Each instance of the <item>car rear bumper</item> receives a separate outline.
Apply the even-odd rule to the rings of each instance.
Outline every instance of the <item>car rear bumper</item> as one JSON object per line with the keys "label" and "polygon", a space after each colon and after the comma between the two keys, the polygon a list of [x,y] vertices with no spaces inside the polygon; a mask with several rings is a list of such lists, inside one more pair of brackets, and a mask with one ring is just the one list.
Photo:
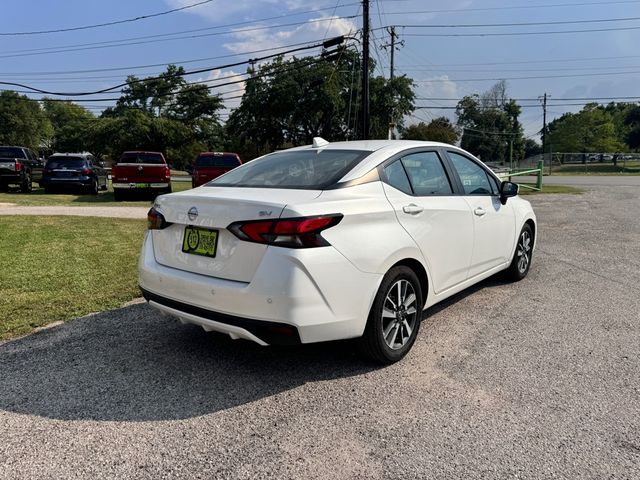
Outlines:
{"label": "car rear bumper", "polygon": [[5,184],[17,184],[23,182],[23,175],[20,173],[15,173],[10,171],[8,172],[4,172],[0,171],[0,183]]}
{"label": "car rear bumper", "polygon": [[169,182],[157,182],[153,183],[145,182],[114,183],[112,182],[113,189],[132,190],[158,190],[165,189],[169,188],[170,184]]}
{"label": "car rear bumper", "polygon": [[62,178],[54,177],[42,177],[38,182],[40,186],[56,186],[79,187],[86,187],[91,186],[94,181],[92,177],[86,176],[81,177],[68,178],[60,177]]}
{"label": "car rear bumper", "polygon": [[361,272],[331,246],[312,249],[290,249],[275,247],[268,248],[251,282],[247,283],[216,278],[164,266],[156,262],[153,251],[152,235],[146,234],[139,262],[139,284],[151,306],[177,317],[183,322],[201,325],[205,329],[227,333],[233,338],[244,338],[262,344],[309,343],[359,337],[363,334],[370,308],[383,275]]}

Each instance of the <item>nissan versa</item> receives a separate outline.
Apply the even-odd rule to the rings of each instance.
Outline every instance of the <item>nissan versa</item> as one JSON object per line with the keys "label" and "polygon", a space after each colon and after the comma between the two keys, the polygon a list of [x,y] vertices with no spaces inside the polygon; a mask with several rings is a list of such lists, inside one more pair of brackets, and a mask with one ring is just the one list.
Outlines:
{"label": "nissan versa", "polygon": [[536,236],[536,218],[530,204],[518,196],[518,185],[500,181],[481,161],[457,147],[441,143],[409,141],[362,141],[331,143],[317,137],[312,145],[271,153],[245,164],[195,189],[158,197],[148,216],[149,229],[145,237],[139,264],[139,284],[149,304],[186,322],[265,345],[306,343],[355,338],[364,353],[386,364],[400,360],[411,348],[417,336],[423,310],[503,269],[512,280],[524,279],[530,267]]}

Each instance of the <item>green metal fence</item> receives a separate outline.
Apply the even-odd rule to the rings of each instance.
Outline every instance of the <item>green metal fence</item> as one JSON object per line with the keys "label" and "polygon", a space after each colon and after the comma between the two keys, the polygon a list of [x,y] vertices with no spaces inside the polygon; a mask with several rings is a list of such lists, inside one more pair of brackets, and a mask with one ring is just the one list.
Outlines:
{"label": "green metal fence", "polygon": [[514,169],[507,172],[497,173],[500,178],[504,180],[507,179],[512,182],[512,177],[521,176],[536,176],[536,182],[535,186],[527,184],[515,182],[522,188],[527,188],[536,191],[540,191],[542,188],[543,180],[544,164],[542,160],[539,160],[536,169]]}

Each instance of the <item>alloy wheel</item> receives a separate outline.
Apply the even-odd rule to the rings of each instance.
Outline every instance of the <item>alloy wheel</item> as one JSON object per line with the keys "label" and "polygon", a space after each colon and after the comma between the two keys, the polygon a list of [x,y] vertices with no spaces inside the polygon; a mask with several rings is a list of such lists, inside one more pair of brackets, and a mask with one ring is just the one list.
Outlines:
{"label": "alloy wheel", "polygon": [[522,274],[526,272],[529,266],[530,261],[531,249],[531,237],[528,231],[523,231],[520,236],[516,252],[518,259],[517,265],[518,271]]}
{"label": "alloy wheel", "polygon": [[402,348],[409,340],[416,325],[418,311],[416,307],[417,306],[415,290],[411,283],[405,279],[400,279],[390,286],[383,305],[382,320],[382,335],[387,346],[394,350]]}

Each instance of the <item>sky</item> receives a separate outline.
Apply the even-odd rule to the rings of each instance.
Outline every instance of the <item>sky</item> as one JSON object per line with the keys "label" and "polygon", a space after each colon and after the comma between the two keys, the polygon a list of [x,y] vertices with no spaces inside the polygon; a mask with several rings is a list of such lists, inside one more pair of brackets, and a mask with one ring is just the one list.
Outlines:
{"label": "sky", "polygon": [[[395,55],[395,75],[405,74],[415,80],[418,108],[406,123],[425,121],[443,115],[455,120],[454,107],[460,97],[485,91],[500,78],[507,80],[509,96],[524,105],[521,120],[526,134],[534,137],[542,126],[542,107],[537,98],[548,93],[548,121],[568,111],[580,111],[582,100],[563,100],[571,98],[640,96],[640,0],[448,0],[370,0],[371,54],[377,62],[376,73],[389,77],[389,49],[380,48],[391,38],[384,27],[395,26],[400,43]],[[188,76],[189,81],[210,81],[209,85],[243,80],[247,65],[228,65],[283,50],[289,45],[314,42],[342,34],[356,35],[362,24],[362,8],[359,0],[213,0],[199,6],[167,14],[109,26],[63,32],[22,35],[18,33],[71,28],[123,20],[192,5],[203,0],[0,0],[2,8],[0,27],[0,81],[15,82],[54,92],[89,92],[123,83],[129,73],[142,77],[160,73],[168,63],[180,64],[187,70],[215,68],[211,71]],[[242,82],[211,89],[223,95],[228,110],[237,106],[244,87]],[[105,94],[83,97],[88,108],[97,113],[113,102],[97,100],[118,95]],[[488,26],[488,24],[540,23],[536,25]],[[282,50],[247,53],[278,47]],[[311,49],[308,54],[317,54],[320,49]],[[551,22],[581,22],[564,24]]]}

